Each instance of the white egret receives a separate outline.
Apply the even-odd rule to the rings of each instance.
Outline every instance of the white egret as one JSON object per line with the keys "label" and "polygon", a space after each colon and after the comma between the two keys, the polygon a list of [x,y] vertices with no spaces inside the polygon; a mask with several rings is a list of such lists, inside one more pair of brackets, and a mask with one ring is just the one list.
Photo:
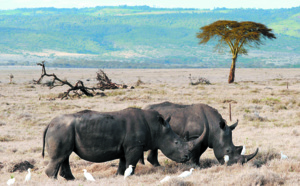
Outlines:
{"label": "white egret", "polygon": [[28,168],[28,172],[25,178],[25,182],[26,182],[30,181],[31,177],[31,173],[30,170],[32,169]]}
{"label": "white egret", "polygon": [[246,151],[246,148],[244,144],[243,147],[243,148],[241,152],[241,155],[245,155]]}
{"label": "white egret", "polygon": [[15,182],[15,178],[14,177],[12,178],[7,181],[7,185],[13,185]]}
{"label": "white egret", "polygon": [[190,171],[185,171],[178,176],[178,177],[183,178],[187,177],[191,175],[193,170],[195,169],[193,168],[191,168]]}
{"label": "white egret", "polygon": [[169,181],[169,180],[171,177],[170,176],[166,176],[165,178],[160,181],[160,183],[163,183]]}
{"label": "white egret", "polygon": [[85,180],[91,181],[95,181],[95,180],[91,174],[86,171],[88,170],[84,169],[83,168],[85,178],[87,179]]}
{"label": "white egret", "polygon": [[135,166],[129,165],[129,166],[125,171],[124,175],[124,179],[126,179],[126,177],[130,176],[133,170],[132,166],[133,167]]}
{"label": "white egret", "polygon": [[283,154],[281,151],[281,160],[288,159],[288,156]]}
{"label": "white egret", "polygon": [[225,154],[224,159],[226,165],[229,160],[229,156],[227,155],[226,155]]}

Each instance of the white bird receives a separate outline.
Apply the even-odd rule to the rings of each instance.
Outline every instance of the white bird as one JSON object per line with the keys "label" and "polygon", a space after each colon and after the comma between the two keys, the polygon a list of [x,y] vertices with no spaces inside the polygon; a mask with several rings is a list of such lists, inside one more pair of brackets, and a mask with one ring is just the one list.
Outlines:
{"label": "white bird", "polygon": [[30,181],[31,177],[31,173],[30,170],[32,169],[28,168],[28,172],[25,178],[25,182],[26,182]]}
{"label": "white bird", "polygon": [[178,177],[183,178],[187,177],[191,175],[193,170],[195,169],[193,168],[191,168],[190,171],[185,171],[178,176]]}
{"label": "white bird", "polygon": [[95,181],[95,180],[91,174],[86,171],[88,170],[84,169],[83,168],[85,178],[87,179],[85,180],[91,181]]}
{"label": "white bird", "polygon": [[133,169],[131,168],[135,166],[130,165],[129,166],[125,171],[124,175],[124,179],[126,179],[126,177],[130,176],[133,170]]}
{"label": "white bird", "polygon": [[169,180],[171,177],[170,176],[166,176],[165,178],[160,181],[160,183],[163,183],[169,181]]}
{"label": "white bird", "polygon": [[288,159],[288,156],[283,154],[281,151],[281,160]]}
{"label": "white bird", "polygon": [[7,181],[7,185],[13,185],[15,182],[15,178],[12,178]]}
{"label": "white bird", "polygon": [[244,144],[243,147],[243,148],[241,152],[241,155],[245,155],[246,151],[246,148]]}
{"label": "white bird", "polygon": [[229,156],[227,155],[226,155],[225,154],[224,159],[226,165],[229,160]]}

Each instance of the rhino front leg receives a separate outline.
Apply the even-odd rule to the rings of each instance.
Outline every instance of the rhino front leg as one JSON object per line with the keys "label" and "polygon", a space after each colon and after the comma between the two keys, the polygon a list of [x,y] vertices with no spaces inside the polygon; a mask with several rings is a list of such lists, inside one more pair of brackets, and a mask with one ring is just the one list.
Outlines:
{"label": "rhino front leg", "polygon": [[156,166],[160,166],[159,162],[158,161],[158,149],[154,149],[156,150],[150,150],[149,155],[148,153],[147,161],[151,163],[152,165],[156,167]]}
{"label": "rhino front leg", "polygon": [[144,160],[144,153],[143,153],[141,158],[139,160],[140,163],[144,165],[145,165]]}
{"label": "rhino front leg", "polygon": [[126,162],[125,157],[121,157],[119,161],[119,164],[118,169],[116,175],[124,175],[124,173],[126,169]]}
{"label": "rhino front leg", "polygon": [[143,147],[141,146],[137,147],[135,147],[126,152],[125,156],[126,160],[126,168],[128,168],[130,164],[131,165],[133,166],[133,170],[131,174],[132,175],[133,175],[137,164],[141,157],[143,157]]}
{"label": "rhino front leg", "polygon": [[65,159],[61,165],[59,173],[60,177],[61,176],[67,180],[74,180],[75,178],[72,174],[70,167],[69,161],[69,157]]}
{"label": "rhino front leg", "polygon": [[196,150],[192,152],[192,156],[191,160],[193,164],[194,163],[198,166],[200,166],[200,156],[206,151],[207,147],[201,147],[201,148]]}

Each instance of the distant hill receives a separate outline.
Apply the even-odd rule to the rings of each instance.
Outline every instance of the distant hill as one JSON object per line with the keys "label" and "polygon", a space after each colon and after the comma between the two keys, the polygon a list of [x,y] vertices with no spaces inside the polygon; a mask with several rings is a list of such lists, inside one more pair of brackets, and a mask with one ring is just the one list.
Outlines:
{"label": "distant hill", "polygon": [[202,67],[206,68],[229,67],[231,62],[231,57],[229,53],[221,54],[213,51],[214,43],[210,42],[206,45],[198,45],[196,34],[202,26],[206,25],[218,20],[252,21],[262,23],[273,29],[277,39],[272,41],[268,41],[258,49],[249,49],[249,55],[239,57],[237,67],[300,67],[300,7],[285,9],[227,9],[223,8],[211,10],[207,9],[177,9],[153,8],[146,6],[109,6],[102,7],[75,9],[38,8],[30,9],[0,10],[0,65],[31,65],[43,60],[49,61],[49,66],[66,67],[124,68],[165,68]]}

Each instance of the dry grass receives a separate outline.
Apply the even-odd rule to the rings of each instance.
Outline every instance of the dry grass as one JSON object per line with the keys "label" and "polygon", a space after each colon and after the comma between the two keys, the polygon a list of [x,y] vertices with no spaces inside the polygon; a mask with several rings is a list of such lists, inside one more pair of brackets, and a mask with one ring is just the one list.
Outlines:
{"label": "dry grass", "polygon": [[[176,185],[180,186],[201,185],[299,185],[300,171],[299,145],[300,137],[300,78],[298,69],[237,69],[236,76],[237,83],[229,85],[227,81],[228,69],[210,69],[142,70],[105,70],[114,82],[126,84],[130,86],[139,86],[134,89],[105,91],[106,97],[96,96],[92,98],[83,97],[82,99],[74,98],[67,100],[56,99],[60,93],[65,92],[66,87],[59,87],[49,90],[47,86],[41,86],[29,84],[32,79],[40,77],[40,69],[0,70],[0,182],[2,186],[12,175],[16,177],[16,185],[41,185],[45,186],[60,185],[72,186],[89,185]],[[218,164],[210,148],[201,157],[200,168],[192,164],[182,164],[171,161],[159,151],[159,160],[162,167],[153,167],[147,161],[145,165],[137,164],[135,175],[124,181],[123,177],[115,175],[118,165],[118,160],[101,163],[88,162],[79,158],[75,153],[70,156],[70,165],[76,180],[68,182],[60,177],[56,180],[51,180],[45,175],[44,171],[49,159],[46,152],[45,160],[41,156],[43,131],[48,122],[57,115],[76,112],[85,109],[91,109],[99,111],[113,111],[131,107],[140,108],[150,103],[159,103],[158,102],[169,101],[186,104],[201,103],[209,104],[217,109],[230,124],[239,119],[239,126],[233,131],[233,143],[237,145],[246,145],[248,153],[252,153],[258,146],[260,150],[256,158],[243,165],[223,166]],[[53,72],[71,81],[91,79],[84,82],[87,86],[96,84],[95,77],[96,69],[50,69],[49,73]],[[199,74],[212,82],[210,86],[189,86],[189,74]],[[28,162],[33,166],[31,183],[23,183],[27,171],[10,172],[16,167],[29,166]],[[175,176],[192,167],[196,168],[192,176],[181,180]],[[85,181],[82,171],[85,168],[95,176],[96,184]],[[169,174],[173,178],[165,184],[158,182]],[[280,151],[288,155],[289,160],[280,160]],[[14,73],[14,83],[10,85],[7,76]],[[232,108],[232,122],[229,121],[229,102]],[[257,114],[265,120],[248,118]],[[286,82],[289,82],[289,89],[286,89]]]}

